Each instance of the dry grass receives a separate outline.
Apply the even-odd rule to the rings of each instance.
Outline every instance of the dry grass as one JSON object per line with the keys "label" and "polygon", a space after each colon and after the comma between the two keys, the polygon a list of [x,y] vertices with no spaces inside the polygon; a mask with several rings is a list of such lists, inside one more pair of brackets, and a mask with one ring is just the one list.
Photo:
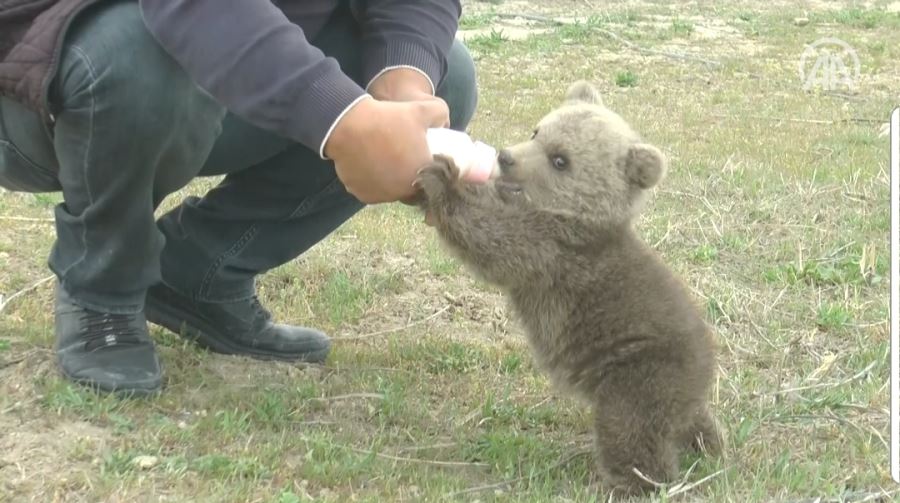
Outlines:
{"label": "dry grass", "polygon": [[[686,480],[662,501],[888,501],[894,488],[888,474],[888,216],[887,139],[877,135],[895,102],[900,73],[900,19],[896,2],[877,2],[865,9],[846,2],[615,2],[559,1],[533,6],[509,0],[502,2],[467,2],[466,35],[477,58],[482,95],[472,134],[498,145],[521,140],[576,77],[597,81],[607,102],[669,154],[673,168],[639,224],[642,233],[690,285],[722,341],[720,376],[713,395],[717,415],[730,434],[725,459],[684,459]],[[302,367],[206,354],[153,327],[167,375],[165,395],[136,403],[96,396],[64,383],[55,372],[52,351],[52,291],[48,282],[12,300],[0,314],[0,501],[474,501],[600,501],[589,484],[590,458],[576,455],[589,441],[587,412],[549,391],[545,378],[534,370],[517,326],[495,290],[475,281],[440,249],[432,233],[408,207],[370,207],[310,253],[261,279],[261,295],[281,320],[321,326],[340,338],[326,366]],[[0,198],[0,291],[8,297],[47,276],[45,258],[53,239],[50,209],[59,197],[1,193]],[[824,36],[839,36],[859,52],[863,74],[856,93],[803,92],[797,68],[804,45]],[[564,27],[497,16],[511,11],[566,19]],[[542,29],[512,38],[503,34],[510,26]],[[184,192],[201,193],[212,182],[199,181]],[[714,66],[670,55],[686,55],[718,63]]]}

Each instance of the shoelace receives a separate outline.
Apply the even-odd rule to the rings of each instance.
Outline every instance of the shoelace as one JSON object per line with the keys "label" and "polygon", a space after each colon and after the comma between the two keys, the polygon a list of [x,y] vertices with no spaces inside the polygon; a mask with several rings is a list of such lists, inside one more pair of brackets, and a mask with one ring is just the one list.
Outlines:
{"label": "shoelace", "polygon": [[261,315],[263,320],[268,320],[271,318],[271,314],[262,304],[258,298],[255,294],[250,301],[252,306],[254,310],[256,315]]}
{"label": "shoelace", "polygon": [[82,326],[82,333],[85,340],[85,349],[91,351],[108,347],[137,345],[142,343],[139,330],[132,323],[133,315],[103,313],[88,311],[81,316]]}

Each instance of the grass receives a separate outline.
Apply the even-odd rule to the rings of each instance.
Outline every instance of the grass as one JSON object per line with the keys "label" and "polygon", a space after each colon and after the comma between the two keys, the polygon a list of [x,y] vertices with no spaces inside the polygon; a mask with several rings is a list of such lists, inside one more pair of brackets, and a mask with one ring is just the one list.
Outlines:
{"label": "grass", "polygon": [[478,51],[490,51],[498,49],[507,39],[506,38],[501,30],[496,30],[492,28],[490,33],[474,36],[467,41],[467,45],[470,49]]}
{"label": "grass", "polygon": [[678,19],[672,21],[670,29],[674,36],[685,37],[690,36],[694,32],[695,28],[693,23],[689,21]]}
{"label": "grass", "polygon": [[496,17],[490,13],[480,13],[482,14],[468,15],[460,19],[459,26],[460,30],[474,29],[486,27],[489,27]]}
{"label": "grass", "polygon": [[815,18],[825,21],[829,21],[849,27],[870,30],[883,26],[896,27],[900,26],[900,13],[896,12],[889,12],[888,10],[879,8],[864,8],[853,6],[819,14]]}
{"label": "grass", "polygon": [[624,71],[616,74],[615,78],[615,82],[617,86],[622,87],[632,87],[637,85],[638,81],[637,75],[630,71]]}
{"label": "grass", "polygon": [[[681,460],[690,483],[711,477],[681,495],[658,501],[853,501],[895,489],[888,475],[887,193],[887,148],[876,123],[841,121],[850,118],[886,120],[895,103],[900,41],[897,18],[880,3],[868,10],[848,1],[829,10],[791,1],[771,3],[740,2],[713,10],[687,3],[675,10],[658,3],[641,10],[614,4],[542,4],[536,13],[555,16],[578,15],[582,22],[515,39],[503,34],[509,20],[495,15],[521,6],[505,2],[467,2],[463,26],[483,30],[468,42],[477,58],[481,95],[471,134],[497,146],[524,140],[540,117],[559,102],[566,85],[579,77],[596,81],[606,102],[670,157],[670,171],[637,223],[641,233],[688,285],[720,341],[720,373],[712,397],[715,413],[728,432],[726,458]],[[496,290],[472,277],[441,245],[411,207],[388,205],[368,208],[309,253],[259,279],[260,296],[280,321],[321,327],[336,337],[333,353],[324,367],[262,362],[209,354],[156,327],[151,327],[166,373],[165,394],[149,400],[125,401],[93,394],[60,379],[53,364],[52,287],[48,283],[13,300],[0,316],[0,501],[153,501],[161,494],[173,501],[335,502],[340,501],[607,501],[592,492],[590,457],[571,455],[589,444],[590,412],[552,390],[533,362],[521,331]],[[60,196],[0,193],[0,217],[26,217],[38,220],[3,220],[0,229],[0,290],[6,297],[48,275],[45,264],[53,239],[52,211]],[[842,38],[858,50],[865,76],[856,94],[802,91],[796,65],[805,45],[825,35]],[[599,33],[600,26],[645,48],[696,55],[722,63],[714,68],[663,56],[641,54]],[[188,194],[202,194],[214,181],[200,180],[166,202],[163,211]],[[455,493],[509,479],[511,485],[462,494]],[[805,27],[792,23],[800,15],[811,19]]]}

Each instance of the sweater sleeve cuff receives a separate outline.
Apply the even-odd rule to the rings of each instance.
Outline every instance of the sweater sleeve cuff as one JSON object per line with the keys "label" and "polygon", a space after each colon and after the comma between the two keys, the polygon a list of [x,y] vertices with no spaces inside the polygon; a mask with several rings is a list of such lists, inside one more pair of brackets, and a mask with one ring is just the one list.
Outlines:
{"label": "sweater sleeve cuff", "polygon": [[436,89],[433,81],[429,75],[419,68],[408,65],[393,65],[385,68],[376,74],[375,76],[371,78],[366,86],[366,91],[368,92],[373,82],[384,74],[392,70],[399,69],[407,69],[415,71],[419,73],[426,78],[430,86],[431,94],[435,96]]}
{"label": "sweater sleeve cuff", "polygon": [[320,158],[324,160],[330,160],[325,154],[325,147],[336,126],[351,109],[363,99],[372,98],[369,94],[363,94],[355,99],[341,111],[335,120],[331,124],[321,142],[318,150]]}
{"label": "sweater sleeve cuff", "polygon": [[313,80],[309,87],[298,94],[290,109],[296,111],[287,120],[285,127],[289,135],[301,143],[317,150],[320,156],[324,159],[324,146],[337,124],[352,107],[368,95],[358,84],[344,74],[334,64],[334,69]]}
{"label": "sweater sleeve cuff", "polygon": [[367,89],[373,80],[385,72],[397,68],[408,68],[416,70],[426,76],[432,88],[432,94],[434,94],[436,86],[440,84],[442,76],[445,72],[446,61],[443,61],[418,40],[407,38],[396,38],[383,43],[377,43],[370,46],[363,63],[364,81],[368,82]]}

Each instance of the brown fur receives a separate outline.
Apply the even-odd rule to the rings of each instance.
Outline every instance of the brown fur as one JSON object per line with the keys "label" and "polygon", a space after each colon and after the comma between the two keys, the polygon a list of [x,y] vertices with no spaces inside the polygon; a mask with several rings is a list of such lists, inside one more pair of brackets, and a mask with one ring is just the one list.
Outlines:
{"label": "brown fur", "polygon": [[604,107],[596,90],[586,82],[572,84],[562,105],[539,121],[534,138],[501,151],[501,176],[486,185],[468,185],[457,181],[457,169],[449,159],[440,158],[421,172],[418,182],[423,198],[421,203],[449,248],[476,273],[503,290],[523,323],[536,361],[556,385],[592,406],[595,417],[595,442],[599,473],[609,488],[635,494],[654,489],[631,470],[635,468],[655,482],[672,482],[678,475],[678,454],[685,448],[704,446],[706,452],[719,452],[721,439],[715,422],[707,407],[707,396],[714,374],[714,345],[707,327],[682,284],[631,229],[647,191],[663,178],[667,166],[659,150],[643,142],[621,117]]}

